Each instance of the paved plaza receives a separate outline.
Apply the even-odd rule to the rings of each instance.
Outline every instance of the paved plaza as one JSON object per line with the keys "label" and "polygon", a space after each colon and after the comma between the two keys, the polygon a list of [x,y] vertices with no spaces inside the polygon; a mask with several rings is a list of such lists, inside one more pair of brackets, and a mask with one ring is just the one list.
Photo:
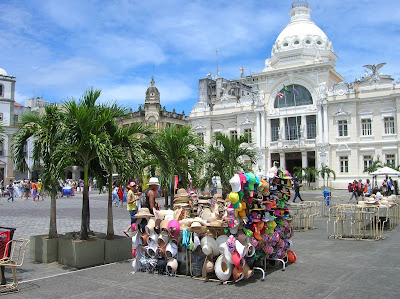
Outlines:
{"label": "paved plaza", "polygon": [[[316,222],[316,229],[303,232],[296,232],[293,237],[293,249],[296,253],[298,260],[296,264],[288,265],[286,271],[276,268],[268,268],[265,281],[261,281],[261,276],[259,271],[253,279],[233,285],[224,285],[214,282],[208,282],[182,277],[169,277],[141,273],[131,274],[132,269],[129,261],[78,270],[52,263],[47,265],[30,261],[28,249],[24,265],[17,271],[21,282],[19,293],[7,295],[11,298],[132,298],[140,297],[149,298],[399,298],[397,289],[400,284],[400,229],[396,227],[391,231],[385,231],[386,240],[376,241],[353,241],[328,239],[326,227],[327,217],[319,217]],[[9,204],[4,196],[0,201],[0,226],[16,227],[14,238],[28,238],[32,235],[48,233],[50,199],[36,203],[19,199]],[[59,233],[79,231],[82,199],[81,195],[73,197],[57,199],[57,227]],[[107,195],[94,192],[90,193],[91,230],[105,232],[107,221]],[[126,208],[113,208],[115,233],[121,235],[123,230],[130,222]],[[317,196],[322,196],[322,191],[302,191],[303,199],[312,200]],[[349,195],[345,190],[332,192],[347,199]],[[11,280],[11,274],[7,269],[6,277]]]}

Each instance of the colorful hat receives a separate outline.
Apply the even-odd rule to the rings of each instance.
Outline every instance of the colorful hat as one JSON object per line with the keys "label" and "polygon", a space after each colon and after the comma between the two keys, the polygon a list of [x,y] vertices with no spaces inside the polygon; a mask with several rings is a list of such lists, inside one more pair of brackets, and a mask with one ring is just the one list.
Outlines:
{"label": "colorful hat", "polygon": [[243,279],[244,278],[243,267],[240,271],[238,268],[234,267],[233,272],[233,278],[234,282],[237,282]]}
{"label": "colorful hat", "polygon": [[248,187],[250,191],[254,191],[256,182],[256,176],[252,173],[246,173],[245,175],[248,183]]}
{"label": "colorful hat", "polygon": [[231,186],[232,190],[232,192],[239,192],[241,189],[241,183],[240,178],[238,174],[235,174],[230,180],[229,182]]}
{"label": "colorful hat", "polygon": [[246,263],[244,258],[240,257],[240,255],[236,250],[232,255],[233,264],[234,264],[236,268],[241,269],[243,269],[243,267],[245,264]]}
{"label": "colorful hat", "polygon": [[178,235],[180,230],[180,225],[178,221],[176,220],[170,220],[168,224],[168,231],[169,235],[174,237]]}

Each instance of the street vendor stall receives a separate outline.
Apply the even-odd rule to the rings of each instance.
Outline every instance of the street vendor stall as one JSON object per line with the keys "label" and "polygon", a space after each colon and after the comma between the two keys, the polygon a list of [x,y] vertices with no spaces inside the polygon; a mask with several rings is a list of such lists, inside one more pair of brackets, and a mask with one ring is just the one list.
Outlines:
{"label": "street vendor stall", "polygon": [[291,249],[292,241],[291,217],[287,202],[290,198],[290,174],[286,171],[282,171],[275,167],[271,169],[267,176],[262,180],[252,173],[237,173],[230,181],[232,190],[224,201],[219,193],[212,196],[204,193],[199,196],[197,202],[192,203],[193,194],[183,189],[178,190],[174,203],[174,211],[156,211],[154,216],[144,207],[135,216],[137,222],[133,225],[134,233],[132,238],[134,259],[132,265],[135,271],[144,271],[162,274],[177,275],[188,275],[198,279],[216,280],[223,282],[236,282],[251,278],[255,270],[261,271],[264,279],[265,275],[264,271],[269,261],[281,263],[284,271],[287,262],[294,262],[296,258],[294,253]]}

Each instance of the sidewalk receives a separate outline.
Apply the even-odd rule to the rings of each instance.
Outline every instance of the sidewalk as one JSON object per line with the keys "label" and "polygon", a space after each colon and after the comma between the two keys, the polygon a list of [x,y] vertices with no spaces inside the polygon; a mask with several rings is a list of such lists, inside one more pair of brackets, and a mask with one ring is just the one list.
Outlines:
{"label": "sidewalk", "polygon": [[[12,298],[134,298],[138,297],[155,298],[307,298],[398,298],[398,282],[400,278],[400,236],[399,227],[386,233],[387,239],[379,241],[349,241],[328,239],[326,231],[326,218],[320,217],[316,222],[317,229],[304,232],[296,232],[293,237],[293,248],[298,258],[298,262],[288,266],[284,272],[277,268],[269,268],[264,283],[259,273],[254,278],[236,285],[223,285],[213,282],[206,282],[183,277],[167,277],[143,273],[131,274],[132,268],[129,261],[80,270],[76,270],[55,264],[37,264],[27,258],[22,268],[18,272],[18,276],[21,280],[20,292],[8,296]],[[0,225],[9,225],[5,220],[18,224],[16,237],[27,237],[41,225],[40,231],[45,233],[48,226],[48,215],[41,210],[48,212],[48,203],[40,203],[16,202],[20,208],[9,205],[2,200],[0,204]],[[58,200],[59,232],[66,230],[62,225],[69,221],[71,229],[79,229],[79,212],[81,199],[70,198]],[[106,196],[100,195],[91,198],[92,224],[105,230]],[[125,209],[114,208],[116,233],[123,234],[119,229],[125,227],[129,217]],[[302,192],[302,196],[308,200],[321,195],[320,191]],[[27,211],[39,216],[25,216],[35,223],[31,224],[21,220],[21,215],[28,215]],[[344,197],[348,198],[347,192],[338,192]],[[10,279],[12,274],[7,271],[5,276]],[[33,225],[24,230],[23,225]],[[21,210],[22,204],[27,210]]]}

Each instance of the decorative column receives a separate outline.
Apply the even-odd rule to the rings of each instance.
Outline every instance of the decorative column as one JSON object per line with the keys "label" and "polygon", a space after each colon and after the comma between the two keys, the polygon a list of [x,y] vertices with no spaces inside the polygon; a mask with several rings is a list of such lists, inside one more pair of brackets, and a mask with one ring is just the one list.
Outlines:
{"label": "decorative column", "polygon": [[256,129],[257,133],[256,136],[257,142],[256,140],[257,149],[260,149],[261,139],[260,141],[261,137],[261,133],[260,118],[260,113],[258,112],[256,112]]}
{"label": "decorative column", "polygon": [[301,115],[301,127],[304,128],[303,131],[303,136],[300,137],[303,137],[305,139],[307,139],[307,126],[306,117],[305,115]]}
{"label": "decorative column", "polygon": [[284,140],[286,140],[286,136],[285,123],[285,119],[286,118],[282,117],[280,119],[280,128],[282,142]]}
{"label": "decorative column", "polygon": [[317,121],[318,125],[318,143],[320,143],[320,145],[323,141],[323,133],[322,116],[322,110],[321,112],[322,106],[320,105],[318,105]]}
{"label": "decorative column", "polygon": [[327,106],[326,102],[323,106],[324,110],[324,127],[323,132],[324,130],[324,143],[326,143],[326,145],[329,141],[329,136],[328,121],[328,117]]}
{"label": "decorative column", "polygon": [[302,157],[302,168],[304,168],[308,167],[307,158],[307,153],[306,151],[302,151],[301,153]]}
{"label": "decorative column", "polygon": [[265,118],[265,112],[263,112],[265,111],[261,112],[261,147],[264,148],[266,147],[266,136],[265,131],[266,127]]}
{"label": "decorative column", "polygon": [[280,165],[281,169],[286,169],[285,157],[285,153],[283,152],[279,153],[280,155]]}

